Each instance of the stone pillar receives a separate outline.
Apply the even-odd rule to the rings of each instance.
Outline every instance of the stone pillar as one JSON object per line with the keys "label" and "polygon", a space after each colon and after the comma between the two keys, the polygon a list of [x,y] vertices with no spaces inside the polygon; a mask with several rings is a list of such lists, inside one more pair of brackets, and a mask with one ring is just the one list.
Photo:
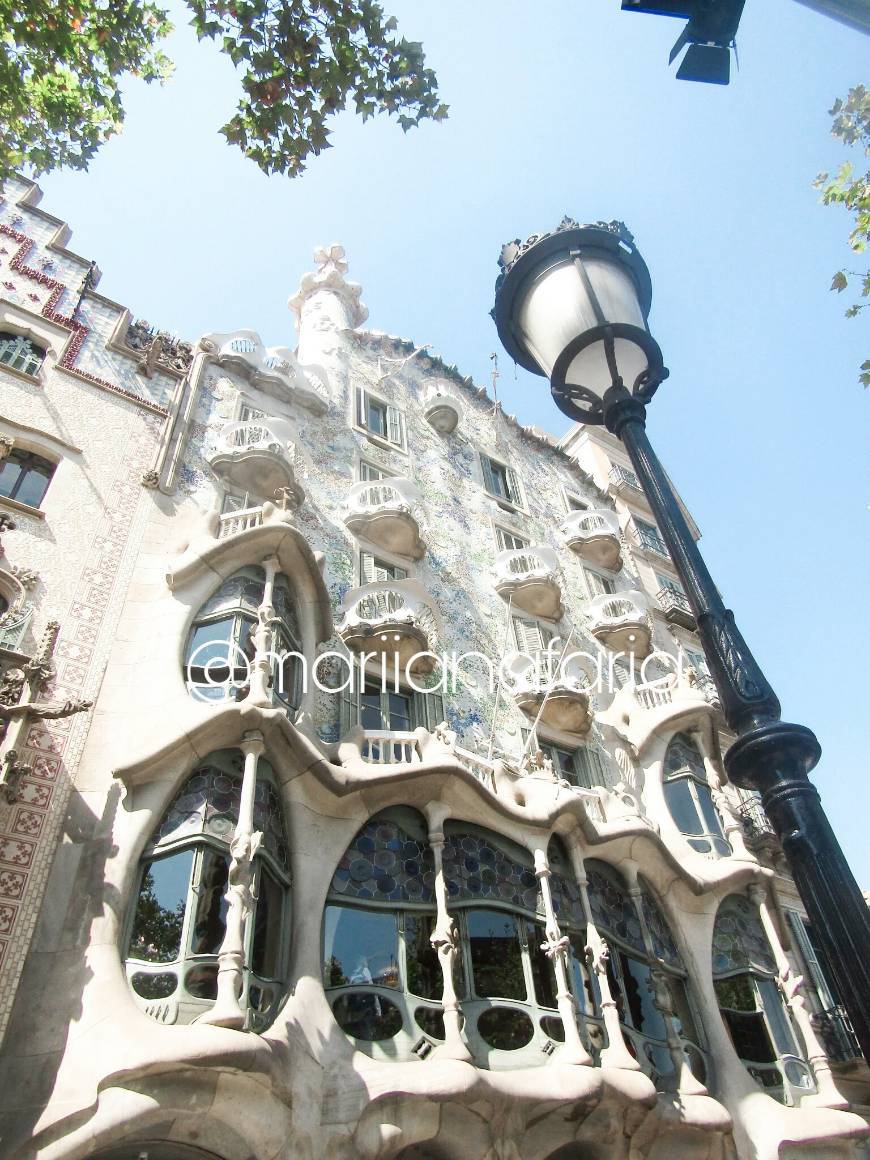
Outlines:
{"label": "stone pillar", "polygon": [[541,946],[553,966],[556,982],[557,1005],[565,1033],[564,1045],[558,1055],[560,1062],[588,1066],[592,1064],[592,1060],[581,1039],[578,1028],[576,1003],[568,982],[569,938],[562,935],[553,906],[550,882],[550,869],[545,849],[537,848],[534,853],[535,861],[535,873],[538,878],[544,904],[546,942]]}
{"label": "stone pillar", "polygon": [[219,951],[217,997],[212,1009],[199,1018],[197,1022],[238,1029],[244,1028],[245,1014],[239,1003],[245,963],[244,944],[246,923],[253,911],[253,860],[262,840],[262,833],[253,831],[253,820],[258,758],[264,751],[263,735],[258,732],[246,733],[240,746],[245,758],[237,826],[230,847],[231,856],[226,897],[227,907],[225,935]]}
{"label": "stone pillar", "polygon": [[829,1062],[811,1020],[804,997],[803,976],[795,973],[790,965],[768,907],[766,888],[755,882],[748,887],[748,894],[751,900],[758,908],[760,919],[769,943],[773,951],[778,971],[777,983],[782,997],[792,1014],[805,1045],[809,1062],[814,1072],[818,1091],[811,1101],[819,1106],[831,1108],[848,1108],[848,1102],[837,1089]]}
{"label": "stone pillar", "polygon": [[428,838],[433,855],[437,911],[435,927],[430,937],[430,941],[438,956],[443,978],[442,1006],[446,1040],[430,1054],[429,1058],[451,1059],[471,1061],[472,1056],[461,1034],[461,1011],[455,988],[454,967],[457,955],[461,953],[457,928],[447,908],[447,891],[443,867],[443,853],[445,838],[443,826],[447,811],[438,807],[427,810],[429,826]]}
{"label": "stone pillar", "polygon": [[275,578],[280,566],[278,560],[273,556],[261,562],[265,572],[264,596],[257,612],[258,622],[253,634],[255,653],[251,668],[250,687],[246,700],[253,704],[266,707],[272,705],[272,698],[269,686],[273,670],[275,635],[273,624],[276,616],[273,602]]}

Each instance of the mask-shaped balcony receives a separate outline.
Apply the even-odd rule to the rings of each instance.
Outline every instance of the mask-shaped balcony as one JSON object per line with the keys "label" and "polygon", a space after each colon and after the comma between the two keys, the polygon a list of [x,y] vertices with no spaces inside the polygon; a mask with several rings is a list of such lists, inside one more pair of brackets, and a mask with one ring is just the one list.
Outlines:
{"label": "mask-shaped balcony", "polygon": [[210,466],[221,479],[236,489],[257,495],[271,497],[282,488],[288,507],[297,508],[304,500],[304,491],[296,481],[294,467],[296,454],[288,424],[279,418],[265,417],[229,423],[222,428],[217,449],[209,459]]}
{"label": "mask-shaped balcony", "polygon": [[434,657],[424,656],[412,661],[415,654],[436,651],[438,634],[438,616],[427,593],[419,581],[406,579],[375,582],[352,589],[346,594],[342,606],[345,615],[337,632],[347,647],[358,653],[365,653],[370,657],[386,657],[387,672],[392,675],[397,667],[401,676],[410,662],[410,671],[416,673],[431,672],[435,664]]}
{"label": "mask-shaped balcony", "polygon": [[603,594],[592,600],[586,608],[590,631],[602,646],[613,652],[632,653],[638,658],[645,658],[651,652],[652,630],[651,618],[647,610],[646,597],[638,591],[631,590],[614,594]]}
{"label": "mask-shaped balcony", "polygon": [[348,494],[345,524],[350,532],[391,553],[411,559],[420,559],[426,551],[420,537],[419,526],[414,513],[419,496],[416,485],[410,480],[403,477],[390,477],[376,481],[365,481],[354,484]]}
{"label": "mask-shaped balcony", "polygon": [[424,415],[428,423],[439,433],[449,434],[455,431],[461,420],[463,411],[461,402],[445,380],[436,380],[427,385],[421,401]]}
{"label": "mask-shaped balcony", "polygon": [[552,548],[542,545],[534,545],[518,550],[506,550],[499,553],[495,561],[495,589],[506,600],[511,600],[514,609],[547,619],[556,620],[562,617],[561,589],[558,578],[558,556]]}
{"label": "mask-shaped balcony", "polygon": [[586,561],[612,571],[617,571],[621,566],[621,545],[618,520],[614,512],[606,510],[582,511],[578,510],[571,513],[560,525],[560,532],[565,545]]}
{"label": "mask-shaped balcony", "polygon": [[592,722],[590,689],[592,681],[580,661],[569,656],[560,664],[559,653],[542,653],[536,656],[518,652],[507,656],[505,666],[508,682],[516,704],[531,718],[551,728],[567,733],[582,735],[588,732]]}

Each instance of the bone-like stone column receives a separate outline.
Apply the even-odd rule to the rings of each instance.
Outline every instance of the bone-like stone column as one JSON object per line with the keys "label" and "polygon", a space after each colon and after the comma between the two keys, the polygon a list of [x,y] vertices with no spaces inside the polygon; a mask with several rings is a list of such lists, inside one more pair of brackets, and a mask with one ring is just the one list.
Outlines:
{"label": "bone-like stone column", "polygon": [[429,828],[428,837],[433,856],[437,912],[435,927],[430,937],[430,943],[437,952],[443,979],[442,1005],[446,1040],[432,1052],[429,1058],[445,1058],[469,1061],[473,1058],[461,1034],[461,1011],[455,988],[454,967],[457,956],[460,952],[458,930],[447,908],[447,890],[443,867],[443,852],[445,843],[444,824],[448,811],[443,807],[431,807],[426,811]]}
{"label": "bone-like stone column", "polygon": [[812,1102],[818,1106],[832,1108],[846,1108],[848,1103],[836,1086],[830,1065],[807,1010],[804,995],[803,976],[795,973],[788,960],[769,910],[766,889],[756,882],[748,887],[748,893],[751,900],[758,908],[760,919],[769,943],[773,951],[778,973],[777,983],[784,1000],[791,1012],[805,1044],[809,1062],[814,1072],[818,1090],[816,1095],[808,1097],[803,1103]]}
{"label": "bone-like stone column", "polygon": [[603,1019],[609,1045],[602,1051],[601,1060],[602,1066],[634,1071],[641,1070],[639,1062],[631,1056],[624,1042],[616,1002],[613,996],[607,974],[607,963],[609,956],[609,947],[600,934],[593,920],[588,894],[588,879],[582,869],[582,859],[577,859],[580,865],[575,864],[575,871],[587,920],[586,951],[587,962],[597,979]]}
{"label": "bone-like stone column", "polygon": [[568,982],[568,968],[569,938],[562,935],[553,905],[550,878],[550,871],[546,850],[539,848],[534,851],[536,875],[539,881],[545,912],[545,927],[546,941],[541,947],[551,962],[555,973],[557,1005],[564,1029],[565,1039],[558,1056],[561,1062],[587,1066],[592,1064],[592,1060],[583,1043],[578,1030],[576,1003]]}
{"label": "bone-like stone column", "polygon": [[274,597],[274,583],[280,564],[276,557],[270,557],[261,562],[265,572],[264,595],[257,611],[258,622],[253,634],[255,653],[251,667],[250,688],[246,700],[250,703],[262,706],[272,706],[272,700],[269,684],[273,669],[274,651],[276,636],[273,625],[275,620]]}
{"label": "bone-like stone column", "polygon": [[227,909],[225,931],[218,958],[217,998],[212,1009],[199,1018],[198,1022],[239,1029],[244,1028],[245,1014],[239,1003],[243,980],[245,930],[247,921],[253,911],[253,860],[262,840],[262,833],[253,831],[253,819],[258,760],[264,749],[263,735],[258,732],[246,733],[240,747],[245,757],[237,826],[230,847],[231,857],[226,895]]}

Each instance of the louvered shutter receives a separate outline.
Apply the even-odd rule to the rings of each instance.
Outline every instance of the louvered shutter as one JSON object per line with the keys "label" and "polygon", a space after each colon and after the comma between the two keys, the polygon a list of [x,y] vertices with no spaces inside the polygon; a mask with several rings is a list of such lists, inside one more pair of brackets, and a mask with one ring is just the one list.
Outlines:
{"label": "louvered shutter", "polygon": [[578,783],[582,788],[592,789],[598,787],[607,787],[611,785],[612,779],[609,768],[598,749],[587,747],[580,747],[574,753],[574,763],[578,778]]}
{"label": "louvered shutter", "polygon": [[495,482],[493,476],[491,461],[487,456],[482,455],[480,456],[485,487],[486,491],[492,495],[498,495]]}
{"label": "louvered shutter", "polygon": [[398,409],[392,406],[387,406],[387,436],[389,441],[395,445],[400,447],[404,447],[404,416]]}
{"label": "louvered shutter", "polygon": [[362,428],[367,428],[366,401],[366,395],[363,388],[356,387],[357,411],[357,422]]}
{"label": "louvered shutter", "polygon": [[810,981],[814,986],[823,1009],[828,1009],[836,1005],[828,987],[824,972],[801,915],[797,912],[792,910],[786,910],[787,919],[794,935],[797,947],[809,973]]}
{"label": "louvered shutter", "polygon": [[509,501],[518,506],[522,506],[522,496],[519,479],[514,469],[508,466],[505,471]]}
{"label": "louvered shutter", "polygon": [[535,621],[523,618],[515,617],[514,622],[516,639],[519,650],[533,656],[538,652],[542,652],[552,639],[552,632]]}
{"label": "louvered shutter", "polygon": [[378,578],[376,574],[375,559],[370,553],[362,552],[360,558],[361,564],[360,568],[361,582],[364,584],[375,582]]}

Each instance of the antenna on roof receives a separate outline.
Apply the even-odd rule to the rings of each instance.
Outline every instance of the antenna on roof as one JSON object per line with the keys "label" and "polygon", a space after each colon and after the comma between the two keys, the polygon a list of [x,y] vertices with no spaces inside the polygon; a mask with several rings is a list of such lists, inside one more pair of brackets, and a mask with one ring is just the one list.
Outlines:
{"label": "antenna on roof", "polygon": [[494,401],[498,403],[497,385],[497,381],[500,376],[498,369],[498,356],[495,352],[490,355],[490,358],[493,364],[492,375],[492,389]]}

